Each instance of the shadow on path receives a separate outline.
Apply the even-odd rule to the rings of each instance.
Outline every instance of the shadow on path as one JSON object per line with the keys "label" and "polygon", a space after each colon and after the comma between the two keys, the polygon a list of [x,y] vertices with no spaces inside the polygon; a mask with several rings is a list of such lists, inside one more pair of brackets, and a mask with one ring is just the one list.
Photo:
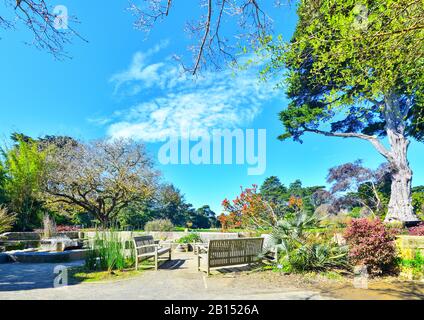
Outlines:
{"label": "shadow on path", "polygon": [[55,264],[45,263],[47,264],[32,264],[12,263],[0,264],[0,291],[16,291],[37,289],[50,288],[54,288],[54,280],[58,275],[58,273],[55,274],[55,267],[60,266],[70,267],[83,265],[83,261],[75,261],[75,262]]}

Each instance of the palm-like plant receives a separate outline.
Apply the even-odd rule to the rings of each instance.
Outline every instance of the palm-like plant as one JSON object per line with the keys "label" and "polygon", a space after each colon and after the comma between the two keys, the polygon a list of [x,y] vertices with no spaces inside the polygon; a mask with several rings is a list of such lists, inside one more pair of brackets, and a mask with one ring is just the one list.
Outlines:
{"label": "palm-like plant", "polygon": [[319,219],[314,215],[309,215],[301,210],[291,215],[285,217],[277,223],[273,230],[272,235],[279,255],[278,258],[279,263],[285,271],[293,272],[313,270],[320,271],[328,269],[347,267],[347,248],[341,247],[334,243],[318,241],[308,231],[319,226]]}

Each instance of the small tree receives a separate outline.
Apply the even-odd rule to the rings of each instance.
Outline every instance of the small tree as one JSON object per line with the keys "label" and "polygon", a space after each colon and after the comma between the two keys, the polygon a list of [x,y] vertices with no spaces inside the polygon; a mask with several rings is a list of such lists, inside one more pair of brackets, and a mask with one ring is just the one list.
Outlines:
{"label": "small tree", "polygon": [[114,142],[104,141],[97,141],[84,144],[68,144],[51,152],[48,157],[49,168],[44,193],[47,203],[50,208],[64,212],[75,210],[90,212],[99,220],[103,227],[106,227],[115,220],[119,212],[131,204],[152,196],[156,189],[157,184],[156,180],[158,173],[153,170],[152,162],[145,152],[143,145],[128,141],[119,140]]}
{"label": "small tree", "polygon": [[[327,183],[332,183],[331,192],[334,196],[341,193],[343,194],[342,198],[352,205],[356,203],[367,208],[374,214],[384,214],[384,210],[387,205],[383,192],[388,181],[390,185],[390,167],[386,164],[382,164],[375,170],[367,168],[362,165],[362,161],[359,160],[352,163],[347,163],[330,169],[327,178]],[[341,204],[340,197],[335,201]],[[391,192],[389,187],[387,191]]]}

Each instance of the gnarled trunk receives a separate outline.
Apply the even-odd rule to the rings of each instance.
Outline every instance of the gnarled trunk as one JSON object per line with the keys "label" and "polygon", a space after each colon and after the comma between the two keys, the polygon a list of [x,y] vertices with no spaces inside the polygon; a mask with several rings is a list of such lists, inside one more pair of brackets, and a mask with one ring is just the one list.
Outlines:
{"label": "gnarled trunk", "polygon": [[386,97],[386,130],[391,149],[391,156],[388,160],[391,166],[392,174],[391,195],[388,207],[388,212],[385,221],[401,221],[406,223],[415,222],[419,220],[413,211],[411,195],[412,169],[411,171],[407,157],[409,141],[405,135],[405,128],[404,117],[406,110],[403,110],[399,103],[393,96]]}

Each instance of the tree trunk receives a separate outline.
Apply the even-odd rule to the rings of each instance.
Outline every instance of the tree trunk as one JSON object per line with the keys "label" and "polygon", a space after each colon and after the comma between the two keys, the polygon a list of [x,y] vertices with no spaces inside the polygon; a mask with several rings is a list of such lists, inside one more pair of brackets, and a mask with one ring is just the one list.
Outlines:
{"label": "tree trunk", "polygon": [[391,158],[389,162],[391,166],[392,174],[391,195],[388,207],[388,212],[384,221],[400,221],[405,223],[409,223],[419,221],[413,210],[411,195],[412,172],[407,157],[409,142],[405,135],[404,113],[398,101],[392,97],[386,98],[386,130],[391,149]]}

